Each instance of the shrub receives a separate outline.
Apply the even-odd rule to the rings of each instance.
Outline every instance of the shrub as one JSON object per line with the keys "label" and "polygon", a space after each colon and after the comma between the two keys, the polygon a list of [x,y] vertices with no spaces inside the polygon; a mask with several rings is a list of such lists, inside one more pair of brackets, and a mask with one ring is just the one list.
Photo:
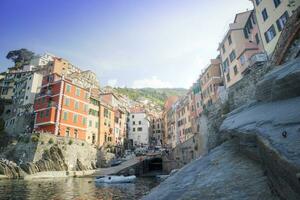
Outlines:
{"label": "shrub", "polygon": [[24,143],[29,143],[30,140],[29,137],[24,137],[23,140]]}
{"label": "shrub", "polygon": [[68,144],[71,145],[73,144],[73,140],[69,140]]}
{"label": "shrub", "polygon": [[48,142],[49,144],[53,144],[54,142],[53,138],[50,138]]}
{"label": "shrub", "polygon": [[82,143],[82,147],[83,146],[86,144]]}
{"label": "shrub", "polygon": [[44,141],[41,141],[42,146],[44,143]]}
{"label": "shrub", "polygon": [[38,142],[39,138],[37,135],[32,135],[31,137],[31,141],[35,143]]}

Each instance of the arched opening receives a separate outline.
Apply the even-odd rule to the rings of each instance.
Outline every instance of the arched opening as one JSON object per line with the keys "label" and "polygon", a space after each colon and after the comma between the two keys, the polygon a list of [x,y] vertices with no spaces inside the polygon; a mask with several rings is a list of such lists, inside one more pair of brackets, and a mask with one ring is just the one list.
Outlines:
{"label": "arched opening", "polygon": [[162,159],[160,158],[154,158],[150,160],[149,165],[149,171],[162,171]]}

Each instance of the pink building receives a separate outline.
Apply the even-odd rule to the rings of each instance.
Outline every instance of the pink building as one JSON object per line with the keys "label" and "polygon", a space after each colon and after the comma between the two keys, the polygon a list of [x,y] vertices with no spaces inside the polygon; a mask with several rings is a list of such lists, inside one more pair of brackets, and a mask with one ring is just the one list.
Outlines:
{"label": "pink building", "polygon": [[241,79],[246,71],[253,66],[256,66],[265,61],[266,61],[266,56],[265,56],[257,23],[254,12],[253,10],[248,11],[236,14],[234,22],[229,25],[229,29],[223,39],[219,45],[218,49],[220,53],[225,85],[227,88],[231,86]]}

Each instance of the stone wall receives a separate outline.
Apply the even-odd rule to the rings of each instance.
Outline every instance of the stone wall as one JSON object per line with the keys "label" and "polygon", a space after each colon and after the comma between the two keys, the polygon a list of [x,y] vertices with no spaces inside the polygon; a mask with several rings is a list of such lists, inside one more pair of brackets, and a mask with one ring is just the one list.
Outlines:
{"label": "stone wall", "polygon": [[14,162],[18,165],[27,173],[31,174],[43,171],[78,171],[92,169],[96,168],[96,164],[98,159],[99,154],[97,149],[86,142],[78,140],[61,137],[57,137],[51,134],[43,133],[30,134],[19,140],[19,142],[10,145],[0,156],[5,158]]}

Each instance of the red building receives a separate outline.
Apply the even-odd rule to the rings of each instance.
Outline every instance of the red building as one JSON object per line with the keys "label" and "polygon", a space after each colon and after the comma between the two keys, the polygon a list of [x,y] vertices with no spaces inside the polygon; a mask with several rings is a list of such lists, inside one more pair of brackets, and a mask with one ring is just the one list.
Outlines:
{"label": "red building", "polygon": [[37,95],[34,105],[35,114],[35,130],[40,131],[50,132],[57,135],[81,139],[81,140],[85,140],[86,136],[87,120],[89,100],[89,91],[85,89],[73,84],[71,80],[65,79],[64,77],[57,74],[51,74],[43,77],[42,83],[40,95]]}

